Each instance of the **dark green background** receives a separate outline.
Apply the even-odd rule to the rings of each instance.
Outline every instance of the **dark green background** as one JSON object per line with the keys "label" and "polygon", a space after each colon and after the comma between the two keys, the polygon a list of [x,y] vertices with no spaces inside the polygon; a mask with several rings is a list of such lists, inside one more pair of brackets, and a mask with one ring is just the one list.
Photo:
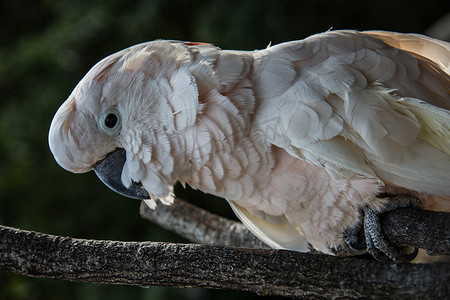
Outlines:
{"label": "dark green background", "polygon": [[[76,175],[66,172],[56,164],[47,146],[47,133],[53,115],[77,83],[93,64],[108,55],[133,44],[156,39],[173,39],[209,42],[225,49],[260,49],[272,44],[304,37],[330,29],[375,29],[422,33],[435,21],[449,11],[449,6],[443,7],[443,0],[415,1],[314,1],[215,0],[181,1],[102,1],[94,0],[72,1],[18,1],[8,0],[0,3],[0,224],[31,230],[72,237],[137,241],[182,241],[182,239],[140,218],[138,211],[139,202],[122,198],[109,190],[92,174]],[[87,284],[28,278],[11,274],[0,273],[0,299],[169,299],[175,297],[185,299],[227,299],[231,297],[238,299],[257,297],[247,293],[190,289],[148,288]],[[198,201],[209,208],[229,216],[230,212],[225,201],[209,198]],[[177,194],[184,198],[200,198],[199,194],[177,188]]]}

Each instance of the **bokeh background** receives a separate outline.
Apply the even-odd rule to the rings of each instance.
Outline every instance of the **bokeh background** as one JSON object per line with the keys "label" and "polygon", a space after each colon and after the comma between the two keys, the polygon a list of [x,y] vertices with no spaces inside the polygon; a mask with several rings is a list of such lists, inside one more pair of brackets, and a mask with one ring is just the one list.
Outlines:
{"label": "bokeh background", "polygon": [[[240,49],[249,50],[265,48],[268,44],[303,38],[309,35],[331,29],[386,30],[421,33],[450,11],[450,2],[439,0],[418,1],[408,0],[382,0],[366,2],[362,0],[271,1],[265,0],[223,0],[171,1],[167,0],[141,1],[120,0],[112,1],[87,0],[73,1],[46,0],[42,1],[1,0],[0,8],[0,224],[30,230],[71,237],[133,241],[184,241],[177,236],[141,219],[138,212],[139,202],[126,199],[109,190],[92,174],[76,175],[66,172],[56,164],[47,146],[47,132],[54,113],[90,67],[105,56],[137,43],[158,39],[171,39],[210,42],[224,49]],[[0,299],[88,299],[230,299],[248,299],[257,297],[247,293],[193,289],[179,289],[155,287],[147,288],[78,283],[29,278],[7,273],[0,273]],[[176,191],[179,196],[227,216],[232,214],[224,201],[177,187]]]}

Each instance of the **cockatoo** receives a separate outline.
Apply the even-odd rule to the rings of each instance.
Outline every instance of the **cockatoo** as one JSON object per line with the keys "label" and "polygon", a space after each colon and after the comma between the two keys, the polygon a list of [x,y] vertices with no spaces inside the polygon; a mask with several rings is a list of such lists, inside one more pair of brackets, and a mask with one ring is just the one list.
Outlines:
{"label": "cockatoo", "polygon": [[380,233],[374,231],[366,215],[376,215],[397,206],[398,195],[418,200],[425,209],[450,211],[450,44],[421,35],[374,31],[330,31],[298,41],[287,42],[255,51],[222,50],[210,44],[160,40],[136,45],[104,58],[88,72],[54,116],[49,133],[49,145],[56,160],[63,168],[76,173],[93,171],[112,189],[131,198],[144,199],[152,209],[159,203],[170,205],[173,201],[173,185],[177,182],[226,199],[244,224],[257,236],[272,247],[308,252],[308,243],[321,252],[333,254],[335,249],[355,241],[357,229],[364,223],[367,249],[372,253],[383,253],[395,260],[400,254],[379,245]]}

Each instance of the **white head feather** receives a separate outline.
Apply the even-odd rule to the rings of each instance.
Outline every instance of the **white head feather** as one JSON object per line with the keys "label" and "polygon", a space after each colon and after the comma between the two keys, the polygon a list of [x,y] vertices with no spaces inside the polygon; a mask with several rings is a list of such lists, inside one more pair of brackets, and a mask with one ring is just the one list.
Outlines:
{"label": "white head feather", "polygon": [[[175,172],[182,172],[183,160],[179,160],[178,169],[174,165],[174,143],[181,143],[176,136],[176,132],[194,124],[198,103],[198,96],[193,77],[187,69],[192,59],[186,45],[181,43],[165,41],[158,41],[137,45],[107,57],[94,66],[81,81],[67,100],[60,108],[53,119],[49,134],[50,148],[58,163],[67,170],[78,173],[90,171],[95,164],[117,148],[125,148],[127,159],[122,172],[122,182],[128,187],[132,181],[141,182],[147,191],[164,202],[172,202],[171,186],[175,181]],[[177,103],[191,102],[197,105],[190,105],[191,109],[175,120],[173,102],[177,102],[175,98],[184,98]],[[106,118],[111,112],[117,116],[117,124],[111,129],[103,124]]]}

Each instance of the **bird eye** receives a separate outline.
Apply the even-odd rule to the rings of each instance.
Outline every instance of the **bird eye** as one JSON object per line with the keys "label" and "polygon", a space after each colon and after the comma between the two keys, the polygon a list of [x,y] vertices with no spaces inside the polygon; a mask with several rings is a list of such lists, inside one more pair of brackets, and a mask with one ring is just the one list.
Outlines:
{"label": "bird eye", "polygon": [[113,111],[109,111],[103,114],[100,118],[98,124],[99,129],[103,132],[109,135],[115,135],[119,133],[120,131],[120,115],[118,111],[114,110]]}
{"label": "bird eye", "polygon": [[118,120],[117,115],[113,114],[115,113],[111,113],[107,115],[104,122],[105,126],[112,129],[113,128],[116,126]]}

